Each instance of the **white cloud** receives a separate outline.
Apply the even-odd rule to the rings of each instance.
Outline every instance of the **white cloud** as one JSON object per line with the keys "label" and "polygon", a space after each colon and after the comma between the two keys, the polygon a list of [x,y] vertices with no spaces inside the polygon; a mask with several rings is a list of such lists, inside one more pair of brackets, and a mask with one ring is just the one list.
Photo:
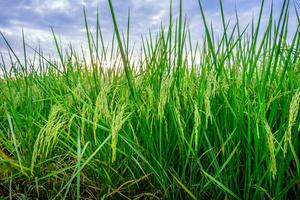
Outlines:
{"label": "white cloud", "polygon": [[23,7],[24,8],[32,11],[37,13],[41,15],[44,15],[53,12],[65,12],[67,13],[72,12],[75,7],[72,6],[72,1],[70,0],[34,0],[28,5],[22,5]]}

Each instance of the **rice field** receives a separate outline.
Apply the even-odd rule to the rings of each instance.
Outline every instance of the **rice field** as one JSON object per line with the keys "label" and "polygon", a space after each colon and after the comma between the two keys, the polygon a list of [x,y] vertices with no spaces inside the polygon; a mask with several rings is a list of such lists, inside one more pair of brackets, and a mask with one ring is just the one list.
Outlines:
{"label": "rice field", "polygon": [[[126,30],[120,30],[112,1],[108,0],[115,32],[110,43],[104,42],[100,24],[98,19],[93,33],[87,21],[88,13],[84,13],[86,36],[88,43],[87,53],[71,48],[62,48],[53,29],[53,41],[57,48],[57,59],[50,59],[38,49],[30,49],[23,37],[23,56],[17,55],[2,33],[0,33],[9,50],[7,59],[2,54],[1,70],[3,75],[0,81],[0,199],[246,199],[296,199],[300,197],[300,110],[300,30],[299,5],[294,4],[297,19],[289,19],[291,2],[284,0],[279,18],[275,20],[272,8],[265,28],[261,24],[263,9],[269,5],[262,3],[259,16],[246,27],[240,25],[238,13],[233,21],[226,20],[221,0],[220,7],[223,30],[221,34],[216,34],[209,24],[200,0],[199,7],[205,32],[198,44],[191,38],[188,23],[182,12],[182,0],[178,19],[174,21],[170,1],[170,24],[161,26],[155,37],[151,34],[142,38],[140,48],[130,44],[130,17]],[[289,20],[297,20],[296,32],[290,32]],[[26,56],[29,50],[36,51],[33,59]],[[104,67],[104,63],[109,63],[110,67]]]}

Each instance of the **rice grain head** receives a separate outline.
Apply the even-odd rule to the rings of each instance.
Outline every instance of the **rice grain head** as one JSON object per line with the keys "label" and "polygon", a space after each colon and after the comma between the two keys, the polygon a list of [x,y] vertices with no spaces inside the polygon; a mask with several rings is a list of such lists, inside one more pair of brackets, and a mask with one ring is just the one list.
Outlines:
{"label": "rice grain head", "polygon": [[88,108],[85,106],[83,106],[81,113],[81,142],[84,143],[85,143],[84,138],[85,138],[86,126],[86,120],[88,120],[89,122],[88,116],[89,118],[88,113]]}
{"label": "rice grain head", "polygon": [[270,171],[272,175],[272,177],[274,180],[277,172],[276,162],[275,153],[274,139],[275,139],[272,132],[270,127],[267,121],[268,120],[265,120],[264,125],[266,133],[268,145],[270,160],[271,161],[270,166]]}
{"label": "rice grain head", "polygon": [[283,147],[284,157],[287,151],[288,144],[291,143],[292,135],[292,128],[294,125],[296,121],[299,109],[300,101],[300,89],[298,89],[292,99],[291,104],[290,102],[289,112],[288,127],[284,135],[284,149]]}
{"label": "rice grain head", "polygon": [[206,121],[206,129],[208,126],[208,120],[210,119],[212,120],[211,108],[210,99],[215,95],[216,91],[216,86],[217,80],[216,82],[216,77],[213,71],[210,71],[209,75],[208,76],[206,89],[204,93],[204,103],[205,107]]}
{"label": "rice grain head", "polygon": [[[154,102],[155,102],[155,98],[153,90],[150,86],[147,86],[145,90],[144,90],[145,92],[144,97],[145,95],[144,101],[147,102],[148,102],[150,108],[151,107],[155,107]],[[146,107],[146,104],[145,105]]]}
{"label": "rice grain head", "polygon": [[33,172],[34,165],[38,157],[45,158],[46,158],[48,154],[52,151],[58,140],[59,134],[60,134],[62,129],[67,123],[66,113],[62,105],[54,105],[52,108],[50,113],[48,119],[47,123],[41,129],[35,142],[33,152],[31,164],[31,171]]}
{"label": "rice grain head", "polygon": [[179,97],[177,88],[176,87],[174,91],[175,101],[175,110],[174,108],[176,118],[177,120],[179,131],[181,137],[184,142],[185,137],[184,134],[184,130],[181,118],[181,113],[180,115],[181,108],[180,99]]}
{"label": "rice grain head", "polygon": [[200,116],[198,109],[198,107],[196,103],[193,105],[195,105],[194,108],[194,121],[193,134],[195,138],[194,137],[195,145],[195,151],[197,151],[198,147],[198,131],[200,124],[201,121]]}
{"label": "rice grain head", "polygon": [[162,81],[162,85],[160,91],[158,107],[158,115],[161,120],[164,116],[164,110],[169,94],[169,89],[171,85],[172,82],[170,78],[166,78]]}
{"label": "rice grain head", "polygon": [[105,119],[109,120],[111,116],[110,115],[108,104],[107,97],[109,90],[110,89],[108,85],[103,84],[103,86],[97,97],[95,105],[94,113],[93,118],[93,133],[94,141],[97,142],[97,138],[96,134],[98,119],[99,121],[99,116],[102,115]]}
{"label": "rice grain head", "polygon": [[112,118],[111,126],[112,142],[111,146],[112,150],[112,163],[115,162],[116,158],[116,154],[118,139],[118,134],[126,120],[127,120],[127,117],[124,117],[125,108],[126,108],[124,103],[123,105],[119,106],[115,111]]}

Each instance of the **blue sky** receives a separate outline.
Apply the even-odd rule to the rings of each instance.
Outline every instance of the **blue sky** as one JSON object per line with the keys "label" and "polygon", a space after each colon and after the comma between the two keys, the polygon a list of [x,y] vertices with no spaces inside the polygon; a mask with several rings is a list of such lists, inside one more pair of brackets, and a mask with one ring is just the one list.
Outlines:
{"label": "blue sky", "polygon": [[[21,31],[23,26],[25,33],[26,42],[35,48],[39,43],[45,52],[50,54],[54,52],[54,44],[50,28],[52,26],[64,45],[70,42],[77,47],[86,46],[85,33],[82,7],[85,6],[88,14],[88,21],[92,29],[96,19],[97,7],[99,10],[100,20],[105,40],[109,41],[112,35],[112,25],[107,0],[0,0],[0,5],[1,9],[0,16],[0,30],[18,53],[22,51],[21,43],[22,45]],[[169,0],[113,0],[118,22],[121,28],[126,28],[128,7],[131,11],[131,39],[139,43],[141,34],[146,34],[150,28],[154,32],[159,28],[161,21],[165,24],[168,24],[169,10]],[[235,14],[235,7],[237,8],[242,25],[245,26],[251,21],[252,17],[257,17],[259,10],[261,0],[223,0],[224,8],[227,19],[233,19]],[[198,3],[198,0],[183,0],[183,11],[189,19],[193,40],[201,40],[203,34],[203,30]],[[202,0],[207,19],[213,23],[216,32],[222,31],[218,0]],[[269,8],[272,0],[266,0],[266,8],[263,17],[263,24],[267,23]],[[283,0],[274,0],[274,11],[278,16]],[[291,29],[296,26],[296,18],[292,9],[290,23]],[[179,0],[173,0],[173,6],[175,17],[178,13]],[[1,37],[0,42],[0,51],[5,54],[6,50],[5,44]]]}

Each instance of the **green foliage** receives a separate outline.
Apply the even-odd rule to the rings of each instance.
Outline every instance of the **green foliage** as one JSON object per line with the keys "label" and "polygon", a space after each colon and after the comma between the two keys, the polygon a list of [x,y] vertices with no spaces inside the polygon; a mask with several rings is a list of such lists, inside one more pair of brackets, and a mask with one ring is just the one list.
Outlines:
{"label": "green foliage", "polygon": [[[220,0],[223,28],[223,34],[216,36],[209,26],[200,0],[199,6],[206,34],[201,43],[193,44],[187,20],[183,19],[181,0],[179,19],[173,24],[172,0],[170,8],[170,24],[166,29],[163,25],[156,36],[143,37],[140,54],[129,44],[130,24],[130,13],[126,35],[119,30],[112,2],[108,0],[115,32],[111,44],[104,44],[99,18],[97,22],[95,34],[90,32],[85,11],[84,16],[88,45],[89,57],[81,56],[71,47],[63,50],[53,30],[54,43],[57,49],[58,59],[47,59],[40,50],[35,50],[36,61],[29,60],[23,33],[24,59],[19,58],[2,34],[10,52],[11,66],[2,61],[1,67],[4,74],[0,82],[0,194],[7,199],[79,199],[83,198],[94,199],[106,198],[113,199],[158,199],[292,199],[300,196],[299,134],[300,130],[299,103],[300,89],[300,47],[299,17],[295,33],[288,32],[289,1],[284,1],[279,19],[275,22],[271,10],[267,27],[261,27],[262,13],[265,5],[263,1],[257,21],[251,24],[252,30],[242,29],[237,14],[233,30],[229,29]],[[105,67],[103,63],[109,63],[111,67]]]}

